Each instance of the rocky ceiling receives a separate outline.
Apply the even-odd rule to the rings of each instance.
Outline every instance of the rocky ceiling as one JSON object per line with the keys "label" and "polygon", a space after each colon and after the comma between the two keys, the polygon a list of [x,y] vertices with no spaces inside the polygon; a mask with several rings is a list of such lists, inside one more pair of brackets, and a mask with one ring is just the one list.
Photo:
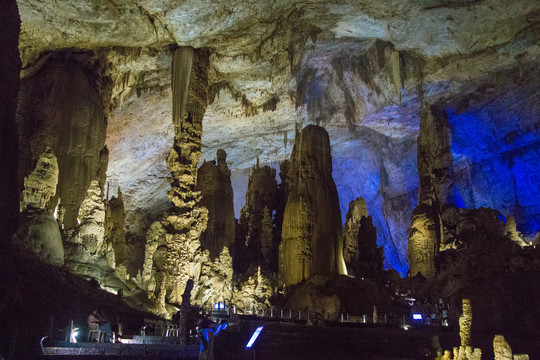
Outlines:
{"label": "rocky ceiling", "polygon": [[[501,150],[497,146],[511,133],[520,138],[539,123],[538,88],[540,21],[540,2],[527,0],[428,0],[422,1],[338,0],[288,1],[276,0],[18,0],[22,23],[20,50],[24,68],[21,76],[29,78],[54,51],[88,52],[105,62],[104,72],[112,81],[112,90],[105,99],[108,111],[107,144],[111,153],[107,174],[112,194],[121,187],[128,214],[128,233],[144,235],[148,222],[169,206],[166,195],[168,171],[164,161],[172,142],[170,78],[172,51],[176,45],[210,49],[210,103],[203,121],[203,159],[214,160],[217,149],[226,149],[232,173],[236,211],[243,205],[248,171],[258,156],[262,162],[275,164],[289,157],[296,129],[313,122],[327,127],[333,148],[334,177],[338,188],[343,218],[351,200],[364,196],[377,228],[380,243],[384,245],[387,265],[406,273],[407,229],[417,196],[416,141],[419,126],[418,111],[421,101],[436,104],[454,115],[449,119],[456,132],[455,162],[459,164],[463,197],[466,206],[506,205],[506,201],[488,190],[499,183],[492,178],[498,170],[475,171],[491,166]],[[540,224],[540,209],[520,201],[520,190],[503,190],[517,206],[507,206],[503,212],[522,211],[521,224],[531,231],[539,230],[526,219],[538,217]],[[504,115],[507,108],[520,104],[512,117]],[[537,159],[537,144],[526,155]],[[475,146],[467,146],[467,135],[481,134],[470,141]],[[511,170],[507,180],[515,177]]]}

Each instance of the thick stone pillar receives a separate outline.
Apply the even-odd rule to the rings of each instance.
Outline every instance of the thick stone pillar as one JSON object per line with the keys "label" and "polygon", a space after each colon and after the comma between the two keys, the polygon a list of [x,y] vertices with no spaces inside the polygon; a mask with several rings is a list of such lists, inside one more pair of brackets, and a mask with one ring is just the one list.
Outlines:
{"label": "thick stone pillar", "polygon": [[328,134],[324,128],[314,125],[308,125],[296,138],[291,157],[289,174],[290,190],[284,216],[282,231],[282,240],[280,260],[281,279],[284,284],[288,285],[298,283],[314,275],[328,275],[334,272],[345,274],[346,270],[343,258],[343,249],[341,219],[337,190],[332,177],[332,165],[330,144]]}
{"label": "thick stone pillar", "polygon": [[17,96],[19,89],[19,75],[21,68],[21,62],[18,47],[20,28],[20,19],[16,0],[7,0],[0,3],[0,23],[2,27],[0,34],[0,152],[0,230],[2,237],[0,248],[8,245],[12,234],[18,227],[19,198],[17,189],[18,147],[17,125],[15,119]]}
{"label": "thick stone pillar", "polygon": [[190,278],[194,284],[190,302],[201,305],[217,301],[227,301],[231,299],[230,282],[232,275],[232,261],[228,249],[224,248],[217,258],[211,260],[209,250],[202,247],[200,240],[202,232],[206,230],[208,218],[208,210],[201,205],[201,193],[196,189],[198,165],[201,155],[202,121],[207,105],[209,55],[207,51],[187,48],[180,48],[175,51],[172,64],[173,92],[173,120],[175,127],[175,134],[173,146],[167,159],[167,164],[171,172],[171,190],[167,193],[174,206],[164,216],[163,220],[153,223],[147,237],[146,254],[143,276],[146,288],[156,290],[155,296],[158,302],[156,312],[166,315],[165,301],[178,304]]}
{"label": "thick stone pillar", "polygon": [[410,274],[414,276],[420,273],[427,278],[432,278],[436,272],[435,261],[443,233],[442,228],[441,213],[443,208],[449,201],[451,193],[452,183],[451,177],[453,160],[450,150],[450,137],[448,125],[448,119],[445,113],[432,106],[423,104],[420,113],[420,129],[417,144],[417,157],[419,180],[420,185],[418,206],[413,212],[411,223],[411,228],[408,233],[409,241],[409,252]]}

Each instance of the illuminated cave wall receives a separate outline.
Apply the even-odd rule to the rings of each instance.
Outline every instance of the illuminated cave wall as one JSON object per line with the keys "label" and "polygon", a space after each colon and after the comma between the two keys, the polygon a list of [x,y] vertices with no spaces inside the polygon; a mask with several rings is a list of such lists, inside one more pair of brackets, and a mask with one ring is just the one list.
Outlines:
{"label": "illuminated cave wall", "polygon": [[358,132],[358,139],[351,142],[350,146],[354,146],[354,156],[344,158],[338,153],[334,153],[333,162],[333,175],[338,191],[343,222],[351,201],[362,196],[366,201],[367,209],[373,220],[373,224],[377,229],[377,244],[384,247],[385,269],[395,268],[401,275],[406,275],[408,269],[407,252],[407,230],[410,225],[412,211],[417,204],[418,184],[416,153],[416,137],[410,137],[396,139],[388,137],[365,127]]}
{"label": "illuminated cave wall", "polygon": [[456,200],[456,204],[469,208],[490,207],[498,210],[505,216],[511,215],[515,217],[518,230],[531,236],[540,229],[540,105],[539,99],[540,85],[525,90],[509,92],[494,101],[468,107],[465,111],[459,111],[454,108],[447,110],[452,138],[452,152],[454,159],[454,182],[462,198]]}

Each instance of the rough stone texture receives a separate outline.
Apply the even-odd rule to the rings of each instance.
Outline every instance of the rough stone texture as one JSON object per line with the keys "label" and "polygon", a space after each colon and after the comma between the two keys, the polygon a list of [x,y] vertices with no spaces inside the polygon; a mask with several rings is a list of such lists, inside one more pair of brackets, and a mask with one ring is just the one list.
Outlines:
{"label": "rough stone texture", "polygon": [[49,200],[55,194],[58,181],[58,166],[56,157],[49,147],[39,156],[36,167],[32,173],[24,179],[25,187],[23,194],[23,200],[20,205],[21,209],[21,220],[19,228],[13,239],[15,244],[24,250],[33,253],[46,262],[57,265],[64,265],[64,250],[61,236],[59,226],[51,211],[46,208],[46,204]]}
{"label": "rough stone texture", "polygon": [[4,247],[8,244],[12,234],[17,229],[18,221],[19,200],[16,181],[17,177],[18,158],[17,125],[15,120],[16,100],[19,89],[19,74],[21,67],[21,62],[18,49],[20,26],[20,18],[17,4],[15,0],[3,1],[0,7],[0,20],[3,29],[0,38],[0,47],[2,51],[0,58],[0,85],[0,131],[0,205],[0,232],[4,235],[4,239],[0,242],[0,246]]}
{"label": "rough stone texture", "polygon": [[408,233],[409,240],[408,247],[410,270],[410,275],[414,276],[420,274],[429,278],[433,277],[436,273],[435,260],[439,249],[438,240],[440,237],[440,229],[441,225],[439,219],[438,212],[431,206],[422,204],[413,211],[411,223],[411,227]]}
{"label": "rough stone texture", "polygon": [[349,210],[346,215],[346,219],[344,227],[344,260],[347,266],[348,272],[351,276],[356,274],[355,270],[358,265],[358,257],[359,253],[358,246],[358,236],[360,224],[360,220],[364,217],[369,216],[366,206],[365,200],[363,198],[359,198],[349,203]]}
{"label": "rough stone texture", "polygon": [[[232,260],[225,246],[217,258],[210,259],[208,250],[203,250],[199,239],[201,234],[206,228],[208,217],[208,210],[200,205],[200,192],[196,190],[197,170],[200,157],[202,126],[202,118],[206,108],[208,76],[208,52],[196,49],[193,53],[192,67],[187,72],[189,85],[185,112],[178,102],[187,95],[182,93],[185,89],[180,85],[182,81],[173,82],[173,104],[180,109],[174,112],[180,117],[175,125],[175,139],[167,161],[171,174],[171,189],[168,193],[169,198],[174,205],[172,209],[166,212],[162,221],[153,223],[147,237],[147,249],[142,277],[146,288],[154,293],[156,304],[154,311],[164,315],[168,313],[165,302],[178,303],[189,279],[193,280],[192,302],[201,305],[218,301],[231,300]],[[183,61],[173,61],[173,73],[178,72],[185,74],[187,63]],[[185,53],[185,49],[179,49],[180,53]],[[186,115],[183,119],[180,114]]]}
{"label": "rough stone texture", "polygon": [[32,173],[25,177],[24,182],[23,198],[20,205],[21,211],[32,209],[39,209],[46,210],[46,206],[49,201],[56,193],[59,172],[57,158],[50,147],[47,147],[44,152],[39,155],[36,166]]}
{"label": "rough stone texture", "polygon": [[493,340],[493,348],[495,356],[495,360],[511,360],[513,359],[512,352],[510,345],[506,342],[505,337],[501,335],[495,335],[494,339]]}
{"label": "rough stone texture", "polygon": [[343,258],[343,246],[341,234],[341,219],[337,191],[332,176],[332,166],[329,141],[327,132],[321,127],[313,125],[309,125],[297,135],[291,158],[291,163],[288,177],[291,182],[284,218],[282,230],[282,241],[280,259],[280,267],[281,279],[286,285],[298,283],[314,275],[326,275],[336,272],[342,274],[346,273],[345,264]]}
{"label": "rough stone texture", "polygon": [[[408,175],[417,168],[414,149],[418,123],[417,111],[419,99],[451,109],[456,108],[456,120],[463,119],[461,111],[477,97],[503,98],[508,87],[517,87],[520,101],[535,105],[535,92],[522,91],[526,83],[538,83],[534,69],[539,53],[537,23],[538,3],[525,0],[500,3],[495,0],[476,2],[438,2],[432,3],[370,0],[358,3],[315,1],[259,2],[247,5],[240,1],[191,1],[179,2],[150,0],[109,4],[94,2],[69,5],[65,3],[22,0],[20,4],[23,26],[20,46],[25,64],[31,65],[41,52],[60,48],[99,49],[111,64],[110,75],[115,85],[112,103],[116,106],[126,102],[151,115],[137,117],[134,123],[155,127],[172,109],[169,99],[155,95],[166,91],[170,81],[171,44],[212,49],[209,79],[213,101],[205,115],[204,158],[211,159],[219,147],[227,150],[232,172],[248,169],[258,154],[264,164],[288,158],[296,123],[317,122],[321,114],[334,114],[326,122],[335,154],[334,166],[343,216],[350,201],[360,196],[365,198],[378,231],[379,244],[385,247],[386,263],[406,273],[407,236],[406,231],[412,210],[416,205],[417,179]],[[163,196],[168,171],[161,158],[138,156],[128,168],[120,166],[132,152],[120,151],[110,159],[118,165],[111,172],[125,191],[127,212],[135,221],[128,221],[140,236],[159,213],[170,205]],[[458,184],[465,201],[474,200],[480,206],[501,207],[514,192],[506,191],[503,199],[496,187],[481,185],[486,182],[502,186],[509,183],[488,175],[518,173],[523,166],[502,168],[496,145],[492,153],[494,168],[475,162],[469,187],[465,175]],[[528,202],[526,177],[516,176],[518,188],[516,208],[528,210],[521,216],[515,215],[520,232],[526,227],[534,232],[538,225],[529,221],[531,215],[538,216],[533,200]],[[139,131],[119,132],[132,147],[149,149],[158,143],[152,135],[142,140]],[[508,129],[517,123],[518,137],[528,132],[522,121],[505,121],[509,106],[504,106],[505,111],[496,111],[508,131],[496,131],[496,139],[503,139],[514,130]],[[534,151],[519,159],[527,170],[534,170]],[[313,85],[300,100],[298,84],[309,85],[311,77]],[[372,149],[364,144],[374,138],[373,132],[382,140]],[[113,117],[133,120],[121,108]],[[490,102],[485,113],[499,108],[498,102]],[[166,152],[170,142],[166,141],[157,154]],[[370,162],[370,167],[351,166],[362,162]],[[164,129],[173,124],[165,124],[158,132],[167,133]],[[395,149],[396,142],[403,146],[400,152]],[[400,85],[401,108],[396,84]],[[486,140],[494,132],[485,130]],[[518,212],[504,209],[504,215]],[[398,61],[401,81],[397,81]],[[137,172],[141,164],[147,171]]]}
{"label": "rough stone texture", "polygon": [[462,314],[459,318],[460,335],[461,343],[461,347],[466,347],[470,345],[471,332],[472,320],[472,313],[471,304],[469,299],[462,299]]}
{"label": "rough stone texture", "polygon": [[423,103],[420,112],[420,129],[417,148],[418,170],[420,184],[417,207],[414,211],[409,232],[409,250],[410,274],[414,276],[419,273],[428,278],[432,278],[436,274],[435,261],[443,235],[440,214],[444,206],[451,201],[450,196],[453,184],[451,179],[453,162],[452,155],[450,151],[450,136],[448,126],[448,119],[445,113],[438,110],[434,107]]}
{"label": "rough stone texture", "polygon": [[133,271],[134,268],[132,259],[127,256],[127,252],[124,227],[125,221],[125,210],[121,191],[119,189],[118,193],[118,197],[113,197],[105,201],[105,212],[106,216],[105,223],[105,241],[112,243],[115,256],[115,262],[117,265],[124,265],[128,273],[132,275],[136,275],[137,271]]}
{"label": "rough stone texture", "polygon": [[77,216],[80,206],[92,179],[99,179],[99,175],[105,173],[107,155],[104,146],[106,123],[101,95],[97,90],[96,76],[80,62],[70,58],[68,54],[59,53],[44,64],[37,73],[23,80],[19,97],[18,118],[21,160],[19,179],[22,185],[22,180],[34,167],[38,156],[48,146],[52,148],[58,159],[59,179],[56,197],[51,200],[50,208],[55,207],[59,197],[65,210],[64,223],[65,229],[70,229],[77,225]]}
{"label": "rough stone texture", "polygon": [[82,244],[89,253],[97,255],[104,255],[110,244],[105,243],[105,206],[100,186],[97,180],[92,180],[87,191],[87,195],[82,202],[79,211],[79,215],[77,219],[79,223],[77,238],[76,242]]}
{"label": "rough stone texture", "polygon": [[58,224],[53,216],[49,211],[41,209],[32,209],[21,214],[19,230],[15,233],[13,241],[16,245],[24,250],[37,255],[41,260],[54,265],[64,265],[64,249]]}
{"label": "rough stone texture", "polygon": [[201,235],[200,241],[203,250],[209,250],[211,258],[215,258],[220,255],[224,247],[232,250],[234,242],[235,220],[233,202],[233,190],[231,185],[230,174],[226,161],[226,154],[224,150],[218,150],[217,155],[217,165],[213,162],[206,162],[199,168],[197,176],[197,189],[201,194],[200,204],[208,210],[208,221],[206,229]]}
{"label": "rough stone texture", "polygon": [[241,210],[237,228],[234,263],[236,272],[242,273],[247,271],[251,266],[251,273],[260,266],[265,271],[277,271],[279,239],[273,230],[273,216],[278,206],[278,187],[275,179],[276,171],[269,166],[261,166],[257,163],[250,172],[248,186],[246,193],[246,204]]}

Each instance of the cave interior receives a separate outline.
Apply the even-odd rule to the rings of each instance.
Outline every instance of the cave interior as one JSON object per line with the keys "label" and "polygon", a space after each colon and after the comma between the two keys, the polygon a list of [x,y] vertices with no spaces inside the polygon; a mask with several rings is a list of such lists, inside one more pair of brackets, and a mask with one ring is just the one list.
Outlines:
{"label": "cave interior", "polygon": [[[268,326],[265,345],[259,345],[262,358],[355,358],[360,351],[367,358],[481,359],[511,359],[540,358],[540,2],[527,0],[316,1],[165,0],[5,0],[0,5],[0,197],[0,284],[0,359],[39,353],[39,339],[50,333],[52,317],[58,329],[73,321],[86,327],[86,316],[99,305],[128,331],[137,332],[144,318],[169,319],[185,304],[207,312],[217,303],[226,304],[244,317],[293,312],[302,327]],[[222,358],[241,359],[242,331],[254,330],[239,323],[238,332],[226,331],[215,349]],[[412,314],[423,314],[423,326],[414,326],[409,338],[394,332],[415,323]],[[357,324],[344,330],[325,331],[344,321]]]}

